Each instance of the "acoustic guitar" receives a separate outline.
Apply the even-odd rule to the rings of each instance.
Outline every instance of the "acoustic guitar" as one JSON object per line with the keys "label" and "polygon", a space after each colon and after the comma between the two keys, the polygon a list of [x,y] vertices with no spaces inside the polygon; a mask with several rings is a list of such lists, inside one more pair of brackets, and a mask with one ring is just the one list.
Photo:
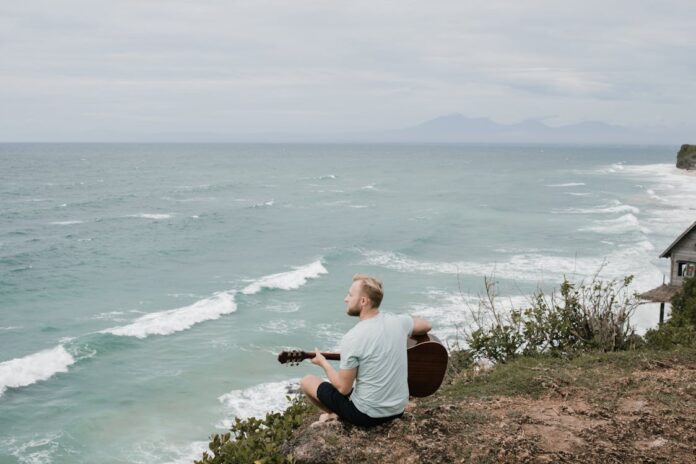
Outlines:
{"label": "acoustic guitar", "polygon": [[[412,336],[407,339],[408,377],[409,396],[422,397],[431,395],[440,387],[446,372],[448,361],[448,353],[441,341],[435,336],[431,334]],[[315,352],[296,351],[283,351],[278,356],[278,361],[282,364],[296,365],[304,359],[310,359],[315,357]],[[328,360],[340,360],[340,353],[325,353],[320,353]]]}

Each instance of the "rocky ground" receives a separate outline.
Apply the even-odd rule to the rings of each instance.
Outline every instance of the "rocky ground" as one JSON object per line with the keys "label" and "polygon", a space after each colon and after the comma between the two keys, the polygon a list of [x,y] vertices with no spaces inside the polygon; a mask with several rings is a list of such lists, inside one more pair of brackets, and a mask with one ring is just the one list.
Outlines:
{"label": "rocky ground", "polygon": [[688,351],[647,353],[587,355],[571,361],[529,359],[495,368],[493,372],[475,373],[471,369],[453,375],[437,395],[415,401],[412,410],[396,421],[370,430],[364,430],[335,421],[316,423],[318,415],[309,418],[283,449],[301,463],[357,463],[368,462],[401,463],[516,462],[543,463],[551,462],[612,463],[696,463],[696,352]]}

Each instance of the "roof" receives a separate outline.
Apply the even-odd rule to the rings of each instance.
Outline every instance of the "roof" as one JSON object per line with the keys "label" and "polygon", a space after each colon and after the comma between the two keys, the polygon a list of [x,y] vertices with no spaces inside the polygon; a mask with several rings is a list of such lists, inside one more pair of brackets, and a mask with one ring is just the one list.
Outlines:
{"label": "roof", "polygon": [[696,221],[683,232],[672,243],[660,256],[660,258],[668,258],[671,254],[671,250],[686,236],[693,230],[696,228]]}
{"label": "roof", "polygon": [[656,302],[662,302],[660,303],[670,302],[673,296],[678,292],[682,285],[672,285],[662,284],[662,285],[639,295],[641,299]]}

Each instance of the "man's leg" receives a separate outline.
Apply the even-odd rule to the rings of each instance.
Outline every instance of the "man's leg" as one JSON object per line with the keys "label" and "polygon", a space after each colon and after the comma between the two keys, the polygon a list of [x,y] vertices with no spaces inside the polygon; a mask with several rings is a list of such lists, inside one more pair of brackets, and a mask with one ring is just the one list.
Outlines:
{"label": "man's leg", "polygon": [[301,379],[300,384],[302,390],[308,399],[316,406],[326,412],[332,414],[333,412],[324,405],[320,401],[317,396],[317,391],[319,386],[323,381],[318,377],[314,375],[306,375]]}

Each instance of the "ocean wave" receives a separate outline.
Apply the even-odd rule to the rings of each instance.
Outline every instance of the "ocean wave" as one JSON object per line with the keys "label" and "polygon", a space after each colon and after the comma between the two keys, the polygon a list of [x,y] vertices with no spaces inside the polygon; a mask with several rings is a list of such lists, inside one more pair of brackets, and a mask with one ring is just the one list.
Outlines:
{"label": "ocean wave", "polygon": [[319,259],[309,264],[296,268],[292,271],[267,275],[253,282],[245,287],[242,291],[243,294],[248,295],[256,294],[263,289],[276,289],[289,290],[296,289],[306,284],[307,280],[317,278],[323,274],[327,274],[328,272]]}
{"label": "ocean wave", "polygon": [[589,231],[598,233],[615,235],[636,232],[649,233],[650,230],[640,225],[637,217],[630,213],[614,219],[594,221],[594,226],[583,228],[579,230],[584,231]]}
{"label": "ocean wave", "polygon": [[542,282],[551,279],[555,282],[559,282],[566,276],[570,278],[589,278],[600,272],[601,278],[622,278],[629,275],[636,275],[640,277],[635,283],[637,288],[648,289],[656,282],[662,280],[662,273],[651,262],[653,246],[647,239],[618,248],[606,256],[598,257],[580,257],[554,256],[537,253],[515,254],[505,261],[484,263],[463,261],[457,262],[439,262],[419,261],[399,253],[370,250],[362,252],[364,259],[364,264],[382,267],[400,272],[435,274],[469,275],[483,277],[493,275],[498,278],[536,282]]}
{"label": "ocean wave", "polygon": [[0,363],[0,397],[9,388],[17,388],[27,386],[40,381],[46,380],[58,373],[63,373],[68,371],[68,367],[77,362],[71,354],[67,352],[63,345],[59,345],[53,348],[45,350],[20,358],[14,359]]}
{"label": "ocean wave", "polygon": [[267,413],[273,411],[284,411],[289,405],[287,395],[297,390],[298,379],[283,380],[285,381],[264,383],[249,388],[238,390],[234,390],[219,397],[218,399],[224,406],[227,417],[220,422],[217,426],[222,429],[229,429],[234,422],[234,418],[245,419],[251,417],[262,417]]}
{"label": "ocean wave", "polygon": [[85,222],[81,220],[70,220],[68,221],[57,221],[51,222],[48,224],[55,225],[70,225],[81,224]]}
{"label": "ocean wave", "polygon": [[[462,341],[463,330],[472,326],[477,317],[476,313],[479,307],[484,301],[481,296],[463,293],[450,293],[439,290],[429,290],[426,295],[430,301],[425,303],[416,303],[411,305],[409,313],[415,316],[427,319],[436,325],[438,336],[446,340],[454,341],[455,340]],[[511,296],[500,296],[495,299],[496,308],[503,314],[514,308],[518,309],[530,306],[531,296],[515,295]]]}
{"label": "ocean wave", "polygon": [[300,307],[299,303],[289,302],[280,302],[280,303],[269,305],[267,305],[264,309],[274,312],[281,313],[291,313],[299,311]]}
{"label": "ocean wave", "polygon": [[263,332],[279,334],[287,334],[292,333],[300,329],[305,327],[305,322],[302,320],[271,320],[259,326],[259,330]]}
{"label": "ocean wave", "polygon": [[571,183],[555,184],[547,185],[547,187],[569,187],[582,186],[586,185],[585,183],[581,182],[569,182]]}
{"label": "ocean wave", "polygon": [[571,208],[559,210],[553,210],[552,213],[556,214],[560,213],[567,214],[602,214],[625,213],[637,214],[640,213],[640,209],[630,205],[624,204],[618,200],[614,200],[610,203],[601,205],[593,208]]}
{"label": "ocean wave", "polygon": [[91,317],[91,319],[98,320],[109,320],[115,322],[121,322],[125,321],[124,314],[126,314],[122,311],[112,311],[100,313]]}
{"label": "ocean wave", "polygon": [[135,218],[140,218],[157,220],[168,219],[173,217],[173,215],[171,214],[159,213],[139,213],[141,214],[130,215],[126,217]]}
{"label": "ocean wave", "polygon": [[272,198],[271,200],[259,203],[249,206],[249,208],[260,208],[269,207],[273,206],[275,202],[274,201]]}
{"label": "ocean wave", "polygon": [[678,208],[686,210],[694,210],[696,203],[696,172],[679,169],[673,164],[651,164],[647,165],[624,165],[619,174],[622,176],[640,179],[642,183],[647,184],[645,192],[652,200],[658,201],[659,206],[668,205],[672,208]]}
{"label": "ocean wave", "polygon": [[235,312],[237,308],[234,299],[234,293],[219,292],[212,297],[200,300],[188,306],[144,315],[128,325],[110,328],[99,332],[120,336],[127,336],[141,338],[145,338],[150,335],[166,335],[185,330],[200,322],[217,319],[223,315]]}
{"label": "ocean wave", "polygon": [[18,443],[14,436],[0,441],[0,447],[16,458],[18,463],[25,464],[51,464],[54,459],[54,454],[59,451],[60,446],[59,441],[63,436],[63,432],[53,432],[42,436],[37,434],[34,438],[28,441]]}

